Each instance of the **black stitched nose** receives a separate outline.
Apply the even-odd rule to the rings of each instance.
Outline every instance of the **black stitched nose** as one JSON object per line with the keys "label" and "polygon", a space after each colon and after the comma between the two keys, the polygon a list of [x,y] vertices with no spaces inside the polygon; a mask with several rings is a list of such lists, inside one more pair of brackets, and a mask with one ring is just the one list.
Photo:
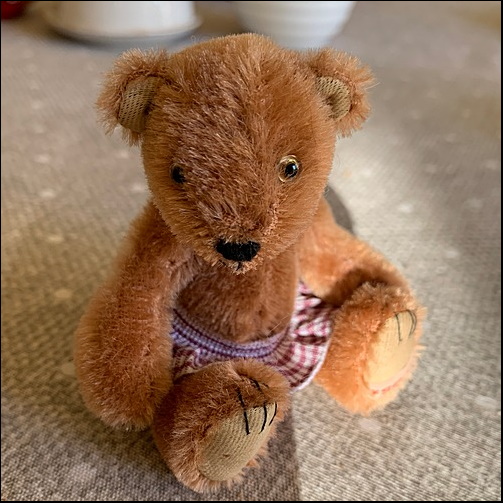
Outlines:
{"label": "black stitched nose", "polygon": [[221,239],[216,243],[215,247],[216,251],[222,255],[226,259],[240,262],[247,261],[251,261],[258,253],[261,247],[259,243],[251,241],[244,243],[239,243],[227,242]]}

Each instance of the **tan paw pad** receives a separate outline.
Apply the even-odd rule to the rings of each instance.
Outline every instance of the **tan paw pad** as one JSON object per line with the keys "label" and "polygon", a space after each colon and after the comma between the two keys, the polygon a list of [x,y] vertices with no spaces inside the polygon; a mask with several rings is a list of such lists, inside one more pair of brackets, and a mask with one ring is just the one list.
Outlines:
{"label": "tan paw pad", "polygon": [[393,388],[408,374],[409,366],[416,347],[416,341],[414,335],[417,324],[417,318],[415,312],[407,310],[399,313],[387,320],[377,335],[376,340],[372,348],[372,353],[364,373],[364,378],[370,390],[374,393],[383,393]]}
{"label": "tan paw pad", "polygon": [[199,466],[199,470],[207,479],[215,481],[224,481],[230,479],[239,474],[242,469],[256,456],[260,449],[267,442],[277,411],[277,405],[273,403],[247,409],[241,399],[243,407],[242,411],[222,421],[210,435],[202,454],[202,460]]}

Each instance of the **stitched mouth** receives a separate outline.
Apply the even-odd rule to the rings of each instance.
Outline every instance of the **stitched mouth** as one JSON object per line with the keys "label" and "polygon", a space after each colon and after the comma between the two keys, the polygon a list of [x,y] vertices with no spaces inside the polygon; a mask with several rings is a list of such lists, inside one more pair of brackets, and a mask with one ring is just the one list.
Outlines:
{"label": "stitched mouth", "polygon": [[228,261],[230,260],[219,259],[218,263],[235,274],[238,275],[246,273],[256,267],[256,260],[246,262]]}

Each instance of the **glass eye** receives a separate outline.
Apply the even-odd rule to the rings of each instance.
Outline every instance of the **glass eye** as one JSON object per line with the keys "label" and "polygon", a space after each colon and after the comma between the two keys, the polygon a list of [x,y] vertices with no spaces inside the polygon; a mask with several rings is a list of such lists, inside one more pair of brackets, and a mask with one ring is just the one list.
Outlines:
{"label": "glass eye", "polygon": [[182,184],[185,182],[185,178],[183,173],[183,169],[180,166],[176,165],[172,168],[171,175],[171,177],[174,182],[178,184]]}
{"label": "glass eye", "polygon": [[280,181],[284,182],[288,182],[297,177],[300,171],[300,163],[296,157],[292,155],[288,155],[281,159],[278,165],[278,174]]}

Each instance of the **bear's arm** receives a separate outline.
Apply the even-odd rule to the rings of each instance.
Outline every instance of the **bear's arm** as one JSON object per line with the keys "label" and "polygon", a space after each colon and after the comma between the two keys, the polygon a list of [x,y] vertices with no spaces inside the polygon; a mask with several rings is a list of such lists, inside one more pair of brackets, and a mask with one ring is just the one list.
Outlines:
{"label": "bear's arm", "polygon": [[178,244],[152,203],[148,203],[142,214],[134,221],[110,277],[94,296],[76,332],[75,361],[77,375],[83,396],[89,408],[104,421],[112,426],[142,428],[151,423],[155,409],[172,384],[171,368],[170,309],[177,292],[193,277],[193,260],[190,253]]}
{"label": "bear's arm", "polygon": [[366,282],[381,283],[407,288],[407,284],[400,274],[388,260],[365,243],[354,236],[341,227],[335,222],[329,205],[323,197],[312,224],[301,240],[299,252],[301,273],[302,280],[308,285],[315,295],[334,305],[339,306],[343,304],[359,286]]}

